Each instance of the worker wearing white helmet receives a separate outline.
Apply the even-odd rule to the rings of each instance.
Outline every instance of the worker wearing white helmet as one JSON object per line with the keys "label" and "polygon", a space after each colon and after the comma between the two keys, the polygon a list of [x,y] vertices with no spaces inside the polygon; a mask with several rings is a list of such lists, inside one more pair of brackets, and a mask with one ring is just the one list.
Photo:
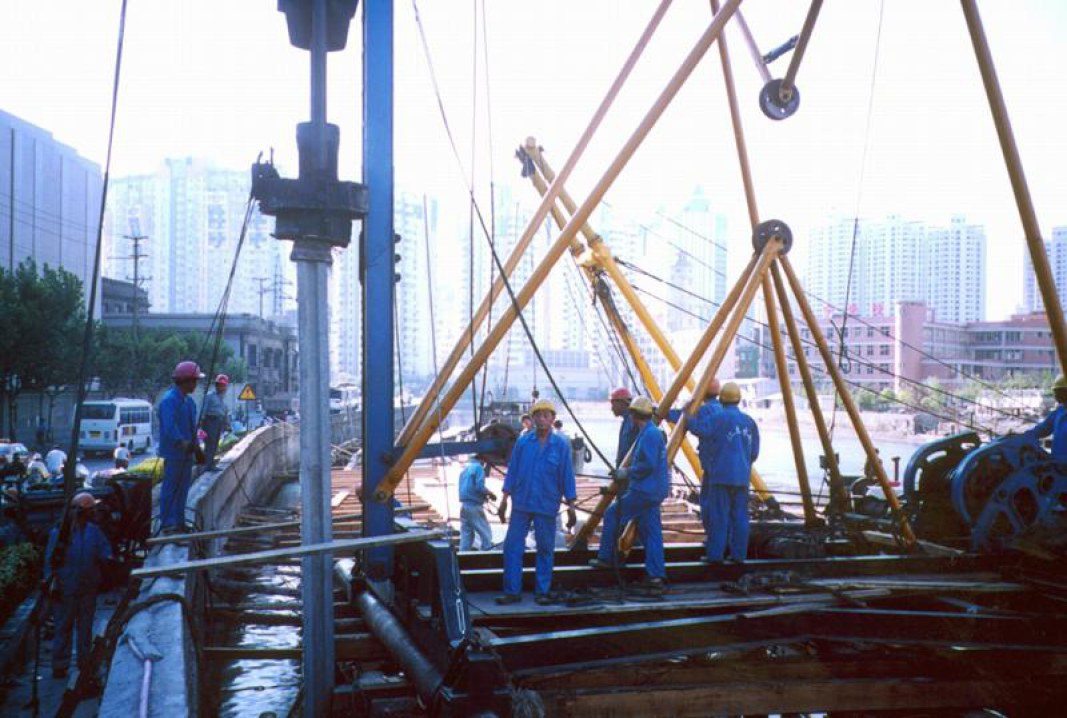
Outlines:
{"label": "worker wearing white helmet", "polygon": [[116,469],[123,470],[128,469],[130,461],[130,453],[126,446],[119,446],[114,450],[113,455],[114,464]]}

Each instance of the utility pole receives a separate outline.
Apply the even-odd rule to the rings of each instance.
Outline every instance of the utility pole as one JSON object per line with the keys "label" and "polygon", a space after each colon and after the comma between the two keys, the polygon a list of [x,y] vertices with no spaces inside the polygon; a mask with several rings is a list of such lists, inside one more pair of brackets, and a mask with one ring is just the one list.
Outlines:
{"label": "utility pole", "polygon": [[134,345],[136,347],[139,331],[140,291],[143,283],[151,278],[140,276],[140,262],[149,256],[141,251],[141,246],[149,237],[136,233],[122,236],[132,243],[132,254],[125,258],[133,261],[133,277],[126,277],[132,280],[134,287],[132,303],[132,318],[131,322]]}
{"label": "utility pole", "polygon": [[264,284],[272,279],[269,277],[256,277],[252,280],[258,283],[258,289],[257,289],[259,304],[259,318],[264,318],[263,298],[266,293],[274,290],[274,287],[265,288]]}

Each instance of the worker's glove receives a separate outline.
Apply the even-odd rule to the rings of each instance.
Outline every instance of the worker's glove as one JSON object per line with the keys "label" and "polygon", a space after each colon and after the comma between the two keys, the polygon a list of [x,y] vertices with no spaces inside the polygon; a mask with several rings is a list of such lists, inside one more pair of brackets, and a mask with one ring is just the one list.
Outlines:
{"label": "worker's glove", "polygon": [[198,444],[194,444],[193,448],[195,456],[195,461],[197,465],[202,465],[206,463],[206,457],[202,449]]}
{"label": "worker's glove", "polygon": [[498,505],[497,514],[499,519],[502,524],[507,524],[508,504],[506,500],[505,500]]}
{"label": "worker's glove", "polygon": [[486,494],[486,498],[491,502],[495,502],[499,499],[498,498],[493,492],[487,490]]}
{"label": "worker's glove", "polygon": [[575,508],[573,506],[569,506],[567,510],[567,516],[566,529],[573,529],[577,522],[577,516]]}

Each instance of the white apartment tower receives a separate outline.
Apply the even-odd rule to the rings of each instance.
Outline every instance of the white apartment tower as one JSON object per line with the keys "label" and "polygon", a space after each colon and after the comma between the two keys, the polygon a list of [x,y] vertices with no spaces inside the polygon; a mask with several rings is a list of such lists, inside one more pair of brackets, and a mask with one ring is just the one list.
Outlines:
{"label": "white apartment tower", "polygon": [[[1045,248],[1051,267],[1056,286],[1063,304],[1067,290],[1067,226],[1053,227],[1050,241],[1045,242]],[[1044,305],[1037,284],[1029,251],[1024,248],[1024,306],[1027,312],[1043,311]]]}

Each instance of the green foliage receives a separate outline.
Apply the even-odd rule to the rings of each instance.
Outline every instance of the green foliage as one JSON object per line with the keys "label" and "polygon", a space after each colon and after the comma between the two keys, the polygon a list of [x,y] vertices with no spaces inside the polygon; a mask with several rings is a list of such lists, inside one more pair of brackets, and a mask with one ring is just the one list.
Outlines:
{"label": "green foliage", "polygon": [[[202,335],[161,330],[139,330],[135,339],[132,329],[98,326],[95,368],[101,387],[109,396],[124,395],[154,401],[160,392],[171,384],[171,373],[178,362],[191,358],[199,363],[203,370],[207,371],[212,347],[206,346]],[[243,359],[235,357],[232,348],[223,341],[217,359],[216,372],[228,373],[232,381],[241,382],[247,375],[247,368]]]}
{"label": "green foliage", "polygon": [[27,542],[0,549],[0,626],[6,621],[14,610],[29,594],[37,583],[43,570],[42,559],[43,552],[38,546]]}

